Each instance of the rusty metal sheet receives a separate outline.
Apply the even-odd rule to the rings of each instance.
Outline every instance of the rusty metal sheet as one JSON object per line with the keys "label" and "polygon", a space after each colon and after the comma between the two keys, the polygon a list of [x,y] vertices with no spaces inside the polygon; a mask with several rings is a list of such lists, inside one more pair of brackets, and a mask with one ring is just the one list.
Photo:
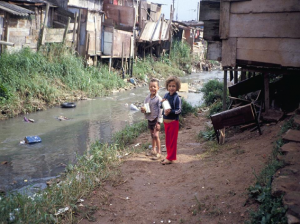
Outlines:
{"label": "rusty metal sheet", "polygon": [[[140,37],[140,40],[145,41],[160,41],[159,36],[161,25],[163,24],[161,32],[161,40],[169,40],[169,35],[168,30],[169,24],[165,21],[162,24],[161,22],[161,20],[157,21],[159,22],[148,22],[145,26]],[[157,28],[156,26],[157,24]]]}

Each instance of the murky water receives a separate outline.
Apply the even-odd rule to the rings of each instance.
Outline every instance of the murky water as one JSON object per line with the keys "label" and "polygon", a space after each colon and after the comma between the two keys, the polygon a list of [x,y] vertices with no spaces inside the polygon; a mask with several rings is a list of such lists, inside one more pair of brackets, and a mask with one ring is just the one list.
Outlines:
{"label": "murky water", "polygon": [[[143,87],[129,91],[113,94],[109,97],[99,98],[92,100],[76,102],[77,108],[67,109],[57,107],[44,111],[26,115],[27,118],[35,119],[35,123],[28,123],[23,121],[23,116],[0,122],[0,188],[6,191],[34,185],[43,188],[47,180],[56,176],[65,169],[64,164],[67,164],[76,162],[76,154],[81,155],[85,153],[91,143],[99,140],[102,142],[110,142],[112,134],[117,131],[122,129],[127,124],[132,124],[144,119],[143,114],[138,111],[134,111],[130,110],[130,104],[136,102],[142,102],[149,91],[147,87]],[[186,77],[182,78],[182,82],[194,83],[198,87],[208,80],[216,78],[221,79],[223,76],[221,71],[213,71],[211,72],[195,73]],[[190,103],[195,106],[202,104],[202,97],[200,93],[179,93]],[[32,144],[19,144],[24,138],[24,136],[38,135],[42,139],[42,143]],[[56,118],[59,116],[65,116],[70,120],[60,121]],[[161,89],[158,93],[162,96],[166,93],[166,89]]]}

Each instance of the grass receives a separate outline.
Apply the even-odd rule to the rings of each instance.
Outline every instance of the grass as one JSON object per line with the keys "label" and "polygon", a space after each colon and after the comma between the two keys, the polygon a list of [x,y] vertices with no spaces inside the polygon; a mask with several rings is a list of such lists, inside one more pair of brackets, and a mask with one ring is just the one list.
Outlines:
{"label": "grass", "polygon": [[251,224],[262,223],[278,223],[283,224],[287,223],[287,219],[285,215],[287,208],[284,207],[282,201],[282,196],[272,196],[272,180],[273,176],[277,170],[283,167],[283,162],[277,160],[277,155],[280,154],[280,148],[284,143],[281,138],[281,135],[285,133],[289,129],[299,129],[299,126],[295,124],[293,118],[291,118],[284,124],[278,134],[279,137],[274,146],[273,151],[266,166],[258,175],[255,172],[254,174],[256,178],[256,183],[254,186],[250,186],[248,190],[250,197],[254,199],[259,203],[259,207],[257,211],[250,211],[251,220],[246,223],[253,223]]}

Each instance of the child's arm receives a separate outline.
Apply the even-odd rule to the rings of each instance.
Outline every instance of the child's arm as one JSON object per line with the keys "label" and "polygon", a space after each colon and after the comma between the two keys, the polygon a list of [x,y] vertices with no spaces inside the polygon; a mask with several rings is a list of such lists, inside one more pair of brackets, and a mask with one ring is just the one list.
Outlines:
{"label": "child's arm", "polygon": [[162,100],[160,99],[158,103],[159,112],[158,115],[158,122],[161,123],[162,123],[163,119],[162,112],[163,112],[162,105]]}
{"label": "child's arm", "polygon": [[170,113],[172,113],[178,115],[181,113],[181,100],[179,96],[176,98],[175,105],[175,109],[172,109]]}

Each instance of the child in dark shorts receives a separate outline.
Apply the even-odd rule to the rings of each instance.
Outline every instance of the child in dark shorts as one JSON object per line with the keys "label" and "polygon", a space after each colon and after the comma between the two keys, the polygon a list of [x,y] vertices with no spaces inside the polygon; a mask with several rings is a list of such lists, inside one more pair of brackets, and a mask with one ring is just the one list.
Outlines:
{"label": "child in dark shorts", "polygon": [[151,79],[149,85],[150,94],[145,98],[144,104],[149,104],[149,106],[150,112],[146,113],[146,109],[145,107],[141,107],[141,112],[145,114],[145,117],[148,121],[148,128],[149,128],[152,140],[152,148],[151,152],[146,155],[148,155],[154,156],[150,159],[155,160],[160,159],[161,155],[161,147],[159,135],[160,127],[160,125],[162,121],[162,109],[160,108],[162,99],[158,94],[159,86],[159,81],[156,79]]}

